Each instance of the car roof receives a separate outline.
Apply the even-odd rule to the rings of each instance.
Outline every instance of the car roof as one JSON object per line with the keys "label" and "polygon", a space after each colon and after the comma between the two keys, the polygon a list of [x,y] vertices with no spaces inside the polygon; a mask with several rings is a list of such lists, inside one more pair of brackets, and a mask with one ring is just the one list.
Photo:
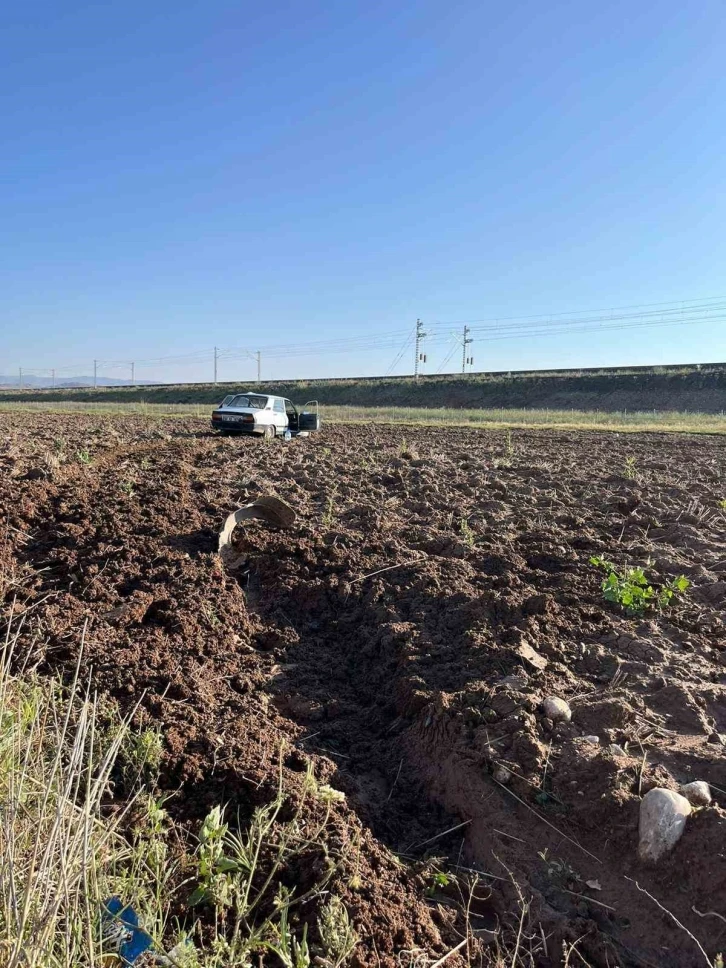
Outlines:
{"label": "car roof", "polygon": [[265,397],[271,399],[283,400],[288,399],[280,395],[256,391],[252,391],[240,390],[230,396]]}
{"label": "car roof", "polygon": [[234,398],[241,396],[262,398],[273,401],[276,400],[280,400],[287,403],[287,398],[278,395],[260,392],[241,390],[234,393],[229,394],[224,398],[231,402]]}

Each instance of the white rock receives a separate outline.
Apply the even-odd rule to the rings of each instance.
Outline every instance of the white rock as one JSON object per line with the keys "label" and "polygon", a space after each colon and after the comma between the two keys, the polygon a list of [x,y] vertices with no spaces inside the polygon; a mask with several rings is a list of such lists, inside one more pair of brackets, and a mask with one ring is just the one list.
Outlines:
{"label": "white rock", "polygon": [[626,756],[628,755],[622,746],[612,743],[607,747],[607,751],[613,755],[620,756]]}
{"label": "white rock", "polygon": [[664,788],[654,788],[648,792],[641,801],[639,827],[639,855],[642,860],[656,862],[673,848],[683,834],[687,819],[691,812],[691,805],[687,799],[679,794]]}
{"label": "white rock", "polygon": [[583,741],[590,744],[595,745],[599,745],[600,741],[599,737],[596,735],[588,735],[583,737]]}
{"label": "white rock", "polygon": [[545,698],[542,704],[542,709],[545,716],[553,722],[571,722],[572,714],[569,704],[559,697],[550,696]]}
{"label": "white rock", "polygon": [[494,771],[493,775],[494,779],[499,783],[503,785],[507,784],[511,778],[512,774],[506,767],[500,766]]}
{"label": "white rock", "polygon": [[710,788],[708,783],[704,781],[694,781],[681,786],[680,791],[683,796],[694,806],[706,806],[710,804],[712,800]]}

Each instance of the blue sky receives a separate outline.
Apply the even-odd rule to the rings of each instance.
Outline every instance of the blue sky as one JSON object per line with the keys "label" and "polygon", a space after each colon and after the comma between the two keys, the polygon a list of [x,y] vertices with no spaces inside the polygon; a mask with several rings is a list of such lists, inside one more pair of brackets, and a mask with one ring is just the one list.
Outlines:
{"label": "blue sky", "polygon": [[[622,2],[392,2],[224,3],[217,0],[111,4],[34,1],[4,10],[0,60],[1,153],[0,371],[88,365],[92,359],[133,360],[201,354],[185,363],[138,364],[139,378],[205,378],[211,374],[212,347],[269,348],[262,372],[270,377],[386,372],[396,354],[387,334],[406,334],[418,316],[442,335],[455,328],[448,323],[726,295],[726,194],[723,187],[726,152],[726,8],[720,0]],[[726,360],[726,325],[714,320],[680,328],[568,333],[473,344],[476,369]],[[363,335],[381,342],[358,352],[300,351],[300,344]],[[248,379],[255,364],[226,356],[219,377]],[[433,370],[448,351],[444,342],[430,348],[428,368]],[[413,354],[407,351],[396,372],[410,371]]]}

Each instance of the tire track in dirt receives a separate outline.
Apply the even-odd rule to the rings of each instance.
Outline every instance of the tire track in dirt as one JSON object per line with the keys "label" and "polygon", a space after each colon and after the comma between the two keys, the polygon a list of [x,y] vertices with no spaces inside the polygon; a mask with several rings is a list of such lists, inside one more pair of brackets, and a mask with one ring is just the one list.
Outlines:
{"label": "tire track in dirt", "polygon": [[[246,608],[246,596],[238,582],[225,576],[216,557],[216,529],[227,510],[240,501],[258,455],[248,441],[223,442],[207,437],[200,441],[161,441],[93,456],[92,464],[54,474],[52,478],[22,481],[24,540],[14,548],[16,561],[25,578],[26,606],[39,605],[44,644],[33,656],[50,668],[75,665],[83,623],[88,621],[84,669],[93,671],[95,683],[128,706],[145,690],[143,717],[163,729],[168,750],[165,786],[183,791],[170,807],[179,819],[199,819],[214,803],[231,802],[243,818],[275,791],[279,747],[303,731],[271,707],[265,687],[279,672],[274,654],[259,649],[266,630]],[[343,804],[331,818],[328,849],[353,859],[362,886],[351,893],[346,879],[339,888],[361,928],[368,927],[361,953],[372,946],[381,964],[391,964],[395,950],[446,951],[457,912],[432,917],[413,876],[394,862]],[[322,783],[335,768],[331,760],[313,755],[301,759],[290,755],[284,784],[295,790],[310,758]],[[236,468],[229,481],[219,482],[219,455],[233,460]],[[195,480],[195,468],[202,466],[205,483]],[[120,486],[133,479],[131,493]],[[298,872],[301,884],[310,872]]]}

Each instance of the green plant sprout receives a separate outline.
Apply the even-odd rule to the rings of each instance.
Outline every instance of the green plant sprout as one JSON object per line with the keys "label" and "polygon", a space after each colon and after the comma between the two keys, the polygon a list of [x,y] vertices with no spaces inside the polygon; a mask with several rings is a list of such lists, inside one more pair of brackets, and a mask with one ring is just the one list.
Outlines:
{"label": "green plant sprout", "polygon": [[684,593],[690,585],[689,579],[682,575],[669,580],[656,589],[651,584],[643,569],[639,567],[626,568],[619,572],[614,564],[600,556],[593,556],[589,560],[592,565],[606,572],[606,576],[601,585],[605,600],[621,605],[631,615],[642,615],[647,609],[655,607],[662,610],[671,604],[674,595]]}
{"label": "green plant sprout", "polygon": [[468,547],[473,548],[476,541],[476,535],[466,518],[462,517],[459,523],[461,537]]}

